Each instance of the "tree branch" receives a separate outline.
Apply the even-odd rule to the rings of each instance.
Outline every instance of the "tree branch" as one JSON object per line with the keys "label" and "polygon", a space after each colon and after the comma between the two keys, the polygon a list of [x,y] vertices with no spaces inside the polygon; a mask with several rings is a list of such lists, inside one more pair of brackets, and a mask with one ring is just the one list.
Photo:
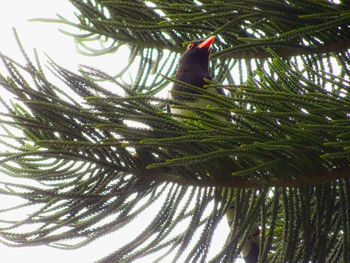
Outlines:
{"label": "tree branch", "polygon": [[340,179],[346,179],[350,178],[350,167],[345,167],[340,169],[329,171],[324,170],[319,172],[316,172],[312,175],[307,178],[303,177],[295,179],[276,179],[270,182],[266,182],[259,180],[255,180],[246,178],[230,176],[226,176],[224,180],[217,179],[214,181],[206,181],[202,180],[198,181],[193,180],[191,181],[182,177],[178,176],[173,176],[168,173],[154,169],[150,170],[145,170],[136,175],[147,181],[171,182],[176,183],[182,185],[188,185],[202,187],[226,187],[249,188],[258,188],[266,186],[275,187],[297,187],[316,184],[327,182]]}
{"label": "tree branch", "polygon": [[[250,60],[251,59],[264,59],[272,57],[271,53],[268,52],[261,47],[271,47],[275,51],[278,56],[285,58],[296,56],[316,54],[335,53],[341,52],[346,50],[350,48],[350,40],[339,40],[324,45],[320,45],[315,47],[304,47],[296,45],[292,47],[290,44],[286,43],[267,42],[263,43],[260,42],[256,43],[252,43],[236,46],[229,51],[224,49],[224,50],[214,53],[213,57],[223,58],[244,59]],[[256,52],[251,50],[255,48]]]}

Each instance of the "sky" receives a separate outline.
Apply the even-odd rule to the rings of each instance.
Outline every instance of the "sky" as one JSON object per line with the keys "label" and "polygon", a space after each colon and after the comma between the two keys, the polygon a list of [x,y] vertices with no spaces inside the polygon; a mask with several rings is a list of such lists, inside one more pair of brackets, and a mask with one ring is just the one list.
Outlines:
{"label": "sky", "polygon": [[0,31],[1,35],[0,48],[1,52],[22,62],[23,58],[20,53],[14,37],[13,28],[15,28],[19,36],[22,43],[29,55],[33,55],[33,48],[37,49],[43,62],[47,61],[46,54],[60,65],[64,65],[67,69],[77,70],[79,64],[92,65],[97,68],[102,68],[107,72],[112,74],[117,71],[117,68],[127,62],[128,52],[118,52],[118,63],[115,63],[116,59],[116,54],[96,57],[92,56],[85,56],[77,52],[75,43],[72,37],[66,35],[60,32],[59,29],[71,32],[78,32],[71,27],[65,26],[61,24],[28,21],[29,19],[42,18],[47,18],[56,19],[58,14],[71,21],[75,19],[74,15],[75,9],[68,0],[55,1],[35,0],[27,1],[22,0],[18,1],[8,1],[2,7],[0,11]]}
{"label": "sky", "polygon": [[[39,0],[6,1],[0,9],[0,52],[18,61],[23,62],[24,60],[19,51],[13,32],[13,28],[15,28],[20,38],[22,43],[29,55],[33,58],[33,48],[36,48],[44,65],[47,60],[46,54],[61,65],[72,70],[77,71],[79,64],[92,65],[97,68],[102,68],[107,72],[112,74],[114,70],[116,57],[114,56],[93,57],[80,55],[76,50],[74,39],[59,32],[59,28],[69,31],[69,28],[53,23],[29,22],[28,19],[37,18],[56,18],[57,13],[67,18],[74,19],[73,13],[75,8],[66,0],[55,1]],[[82,262],[87,263],[92,262],[107,255],[114,250],[116,241],[116,234],[104,237],[83,248],[75,250],[59,250],[54,248],[41,246],[37,247],[14,248],[5,246],[0,243],[0,249],[1,261],[5,263],[43,263]],[[121,60],[127,61],[128,57],[128,53],[124,52],[125,56],[118,55],[118,66]],[[4,202],[4,197],[1,197],[1,202]]]}
{"label": "sky", "polygon": [[[72,32],[72,28],[53,23],[33,22],[28,21],[29,19],[40,18],[56,18],[58,13],[69,20],[74,20],[74,7],[70,4],[68,0],[52,1],[42,0],[33,0],[29,1],[22,0],[18,1],[7,1],[0,10],[0,52],[20,62],[25,62],[19,51],[13,32],[13,28],[15,28],[25,49],[31,58],[33,58],[33,50],[35,47],[39,54],[40,59],[43,65],[48,59],[45,54],[64,67],[74,71],[78,70],[80,64],[92,66],[101,69],[110,74],[117,73],[120,68],[128,61],[128,50],[122,50],[116,53],[99,57],[87,56],[82,55],[77,52],[74,40],[69,36],[63,34],[58,30],[61,29]],[[134,235],[133,229],[124,229],[124,230],[105,236],[82,248],[74,250],[60,250],[46,246],[17,248],[8,247],[0,243],[0,255],[4,263],[20,263],[24,262],[29,263],[46,263],[79,262],[89,263],[94,261],[107,255],[116,248],[118,242],[124,242]],[[149,259],[141,262],[147,263],[153,261]],[[6,202],[4,197],[1,197],[1,202]],[[142,220],[140,220],[140,227],[142,227]]]}
{"label": "sky", "polygon": [[[73,13],[75,8],[66,0],[55,1],[39,0],[34,0],[28,1],[23,0],[19,1],[6,1],[6,5],[2,5],[0,12],[0,33],[1,37],[0,46],[0,52],[18,61],[23,62],[24,60],[19,51],[13,32],[13,28],[15,28],[20,38],[22,43],[29,55],[33,58],[33,48],[36,48],[44,65],[47,60],[46,54],[59,64],[76,72],[79,64],[92,65],[98,68],[102,68],[109,73],[117,72],[116,65],[121,65],[121,60],[127,61],[128,57],[128,52],[124,52],[124,57],[120,54],[113,54],[109,56],[98,57],[84,56],[79,54],[76,50],[75,43],[72,38],[61,33],[58,29],[64,29],[68,31],[73,29],[55,23],[29,22],[28,19],[37,18],[56,18],[57,13],[69,19],[74,19]],[[115,234],[100,239],[85,247],[75,250],[59,250],[54,248],[41,246],[37,247],[14,248],[5,246],[0,243],[0,253],[3,263],[30,263],[34,262],[38,263],[79,262],[92,262],[107,255],[114,250],[117,238]],[[127,233],[130,235],[130,228]],[[4,196],[1,201],[4,202]],[[114,62],[118,59],[118,63]]]}

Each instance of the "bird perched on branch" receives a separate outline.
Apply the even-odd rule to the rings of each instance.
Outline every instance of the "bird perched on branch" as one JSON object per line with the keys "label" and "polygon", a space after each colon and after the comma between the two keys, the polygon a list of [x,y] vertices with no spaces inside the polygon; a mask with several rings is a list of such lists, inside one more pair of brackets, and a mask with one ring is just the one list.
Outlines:
{"label": "bird perched on branch", "polygon": [[[187,96],[193,94],[200,94],[200,90],[191,88],[191,87],[183,85],[179,82],[184,82],[191,85],[205,90],[204,85],[208,84],[205,79],[212,79],[209,73],[209,60],[210,48],[215,38],[213,35],[207,39],[203,41],[195,41],[190,43],[181,58],[177,67],[175,78],[175,80],[180,81],[173,84],[170,93],[170,98],[176,101],[184,103],[190,107],[205,108],[209,106],[216,107],[211,101],[202,98]],[[246,263],[254,263],[258,261],[259,249],[259,230],[258,226],[254,226],[252,231],[242,248],[241,255]],[[185,116],[190,116],[192,115],[190,111],[181,107],[177,108],[171,105],[167,110],[173,113]],[[226,211],[227,223],[232,226],[234,212],[234,208],[232,207]],[[211,93],[226,96],[222,88],[213,88],[206,90]],[[223,115],[216,115],[222,120],[224,119]]]}
{"label": "bird perched on branch", "polygon": [[[211,45],[215,38],[213,35],[204,41],[195,41],[190,43],[187,47],[187,49],[180,59],[176,72],[175,79],[182,82],[204,89],[203,86],[208,84],[206,79],[210,80],[212,79],[209,73],[209,57]],[[198,94],[201,92],[175,82],[170,92],[170,98],[177,101],[182,102],[191,107],[205,108],[208,106],[216,107],[207,100],[199,98],[194,98],[190,96],[182,95],[175,92],[182,92],[190,94]],[[170,112],[176,114],[185,115],[191,114],[190,112],[183,109],[177,108],[170,106]],[[206,90],[213,94],[224,95],[225,94],[222,88],[211,88]]]}

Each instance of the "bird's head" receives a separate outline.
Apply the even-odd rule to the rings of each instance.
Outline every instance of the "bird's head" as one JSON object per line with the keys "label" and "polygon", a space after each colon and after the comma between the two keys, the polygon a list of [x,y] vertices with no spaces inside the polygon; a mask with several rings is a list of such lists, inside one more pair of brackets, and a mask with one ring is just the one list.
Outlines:
{"label": "bird's head", "polygon": [[184,68],[179,70],[181,71],[182,70],[186,71],[189,69],[197,68],[198,69],[207,70],[208,68],[210,49],[211,45],[215,38],[215,36],[210,37],[204,41],[194,41],[189,44],[185,52],[182,56],[180,60],[179,66]]}

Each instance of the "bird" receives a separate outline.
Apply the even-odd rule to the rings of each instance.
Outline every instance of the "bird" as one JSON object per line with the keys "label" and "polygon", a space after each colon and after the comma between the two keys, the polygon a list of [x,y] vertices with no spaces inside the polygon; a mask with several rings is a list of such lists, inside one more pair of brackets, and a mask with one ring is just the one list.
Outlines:
{"label": "bird", "polygon": [[[194,41],[189,44],[185,52],[181,57],[176,70],[175,80],[187,83],[191,85],[205,89],[204,85],[209,84],[205,79],[211,80],[212,78],[209,73],[209,58],[211,45],[216,36],[212,36],[203,41]],[[188,106],[192,107],[205,108],[209,106],[215,107],[216,105],[209,101],[201,98],[181,95],[171,92],[183,92],[191,94],[199,94],[199,90],[192,89],[179,83],[175,82],[170,91],[169,98],[179,102],[184,103]],[[191,112],[183,109],[170,106],[170,110],[168,106],[168,112],[186,116],[191,115]],[[221,88],[210,88],[205,90],[213,94],[221,95],[225,96],[225,91]]]}
{"label": "bird", "polygon": [[[175,74],[175,79],[179,82],[175,82],[169,92],[169,98],[176,101],[191,107],[206,108],[209,106],[214,107],[218,106],[211,101],[201,98],[182,95],[175,92],[179,92],[191,94],[200,94],[200,91],[196,90],[184,85],[181,85],[182,82],[201,88],[213,94],[225,96],[225,91],[221,88],[212,88],[206,89],[205,85],[208,84],[205,79],[211,80],[212,78],[209,73],[209,59],[211,46],[216,36],[211,36],[203,41],[196,41],[190,42],[180,59]],[[260,231],[257,223],[253,228],[244,244],[241,252],[241,256],[245,261],[247,263],[254,263],[258,261],[259,251],[259,239]],[[188,109],[179,107],[177,108],[168,104],[167,111],[173,114],[185,116],[190,116],[193,114]],[[232,226],[235,207],[231,207],[226,212],[226,218],[230,227]],[[222,115],[214,115],[221,120],[226,118]]]}

